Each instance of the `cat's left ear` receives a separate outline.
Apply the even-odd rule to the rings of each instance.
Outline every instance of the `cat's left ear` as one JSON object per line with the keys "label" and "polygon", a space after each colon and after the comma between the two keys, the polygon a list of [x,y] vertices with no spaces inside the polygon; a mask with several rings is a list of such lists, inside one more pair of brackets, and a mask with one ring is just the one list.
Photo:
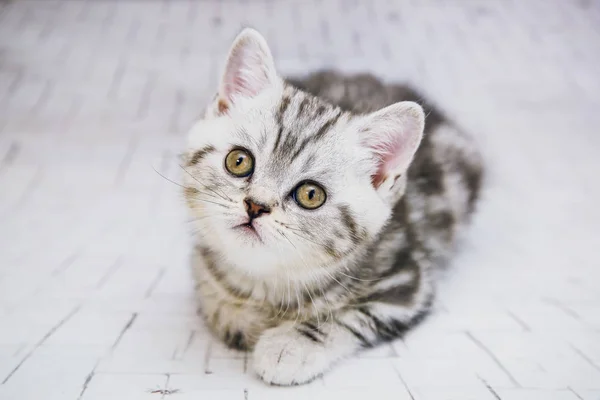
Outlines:
{"label": "cat's left ear", "polygon": [[272,55],[265,39],[255,29],[245,28],[236,38],[230,50],[223,76],[220,83],[218,99],[218,107],[220,113],[224,112],[230,107],[234,106],[237,100],[241,98],[253,98],[279,82]]}
{"label": "cat's left ear", "polygon": [[406,172],[421,141],[423,133],[425,117],[422,107],[416,103],[407,101],[396,103],[364,117],[360,124],[359,131],[361,144],[369,150],[375,165],[371,178],[373,186],[385,196],[391,190],[398,178]]}

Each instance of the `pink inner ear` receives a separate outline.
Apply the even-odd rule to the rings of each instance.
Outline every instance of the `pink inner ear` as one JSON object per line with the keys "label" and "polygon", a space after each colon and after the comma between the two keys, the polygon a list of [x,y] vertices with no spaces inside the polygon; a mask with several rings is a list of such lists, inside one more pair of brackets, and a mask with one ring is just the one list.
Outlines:
{"label": "pink inner ear", "polygon": [[227,72],[229,76],[226,77],[225,87],[226,95],[229,101],[233,100],[232,96],[239,95],[251,97],[256,95],[257,91],[252,89],[252,87],[242,73],[243,64],[239,58],[242,55],[238,55],[230,61]]}
{"label": "pink inner ear", "polygon": [[244,97],[253,97],[259,94],[268,84],[269,80],[263,66],[264,60],[252,52],[260,52],[261,49],[240,47],[233,52],[229,60],[226,71],[225,82],[225,94],[228,100],[232,102],[235,95],[240,95]]}
{"label": "pink inner ear", "polygon": [[404,142],[400,134],[385,138],[388,140],[386,141],[379,141],[375,143],[370,143],[369,147],[371,148],[373,152],[378,158],[377,169],[375,173],[371,178],[373,186],[377,189],[381,184],[381,183],[387,179],[389,171],[392,171],[398,167],[401,162],[401,158],[404,148]]}
{"label": "pink inner ear", "polygon": [[253,97],[258,94],[259,90],[251,85],[244,76],[239,73],[233,78],[233,85],[235,89],[234,93],[235,92],[248,97]]}

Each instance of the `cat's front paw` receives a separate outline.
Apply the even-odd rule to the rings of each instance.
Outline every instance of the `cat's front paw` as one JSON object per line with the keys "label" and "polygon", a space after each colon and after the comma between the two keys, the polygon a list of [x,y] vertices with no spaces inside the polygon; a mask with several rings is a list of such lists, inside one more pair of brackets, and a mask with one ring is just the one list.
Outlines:
{"label": "cat's front paw", "polygon": [[278,385],[296,385],[310,382],[327,370],[331,364],[326,347],[318,334],[304,334],[290,323],[265,331],[256,344],[253,355],[253,367],[259,377],[269,384]]}

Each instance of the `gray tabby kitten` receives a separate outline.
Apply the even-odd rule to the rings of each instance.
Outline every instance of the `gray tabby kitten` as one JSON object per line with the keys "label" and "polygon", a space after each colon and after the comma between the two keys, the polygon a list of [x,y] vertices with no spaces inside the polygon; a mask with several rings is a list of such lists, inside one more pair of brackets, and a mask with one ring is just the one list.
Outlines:
{"label": "gray tabby kitten", "polygon": [[481,158],[471,140],[426,103],[427,127],[423,136],[425,116],[417,94],[403,86],[385,86],[369,75],[344,77],[332,72],[317,73],[304,80],[286,82],[277,75],[270,51],[261,34],[247,28],[237,37],[231,49],[218,92],[205,115],[191,130],[186,158],[185,193],[194,225],[194,249],[192,263],[201,313],[217,335],[230,347],[253,351],[253,365],[257,374],[269,384],[290,385],[312,381],[341,359],[363,349],[400,337],[425,315],[432,301],[435,268],[449,255],[457,234],[474,209],[482,178]]}

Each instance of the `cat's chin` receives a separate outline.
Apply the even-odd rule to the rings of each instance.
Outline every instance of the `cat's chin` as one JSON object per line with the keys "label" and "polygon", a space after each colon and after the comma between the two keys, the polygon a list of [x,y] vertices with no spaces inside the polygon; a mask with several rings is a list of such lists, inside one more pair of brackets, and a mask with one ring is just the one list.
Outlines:
{"label": "cat's chin", "polygon": [[270,256],[264,254],[268,250],[256,251],[256,249],[251,249],[249,250],[243,250],[237,254],[230,253],[224,256],[230,266],[242,273],[249,276],[260,279],[265,278],[272,277],[279,274],[281,270]]}
{"label": "cat's chin", "polygon": [[229,266],[242,273],[259,279],[272,277],[283,273],[289,269],[291,265],[295,264],[293,259],[286,259],[286,256],[270,245],[268,238],[263,236],[261,240],[257,235],[261,235],[260,230],[256,233],[244,227],[231,232],[232,234],[227,241],[222,241],[218,251]]}
{"label": "cat's chin", "polygon": [[[292,273],[296,274],[306,269],[308,265],[321,265],[328,260],[315,259],[302,248],[287,246],[287,242],[278,241],[279,237],[275,236],[268,226],[263,226],[259,221],[250,226],[244,221],[237,220],[227,224],[208,226],[201,232],[201,241],[218,255],[217,259],[225,266],[252,277],[260,279],[281,276],[287,281],[287,274]],[[304,251],[304,257],[296,256],[299,251]],[[310,273],[314,275],[312,268]]]}

